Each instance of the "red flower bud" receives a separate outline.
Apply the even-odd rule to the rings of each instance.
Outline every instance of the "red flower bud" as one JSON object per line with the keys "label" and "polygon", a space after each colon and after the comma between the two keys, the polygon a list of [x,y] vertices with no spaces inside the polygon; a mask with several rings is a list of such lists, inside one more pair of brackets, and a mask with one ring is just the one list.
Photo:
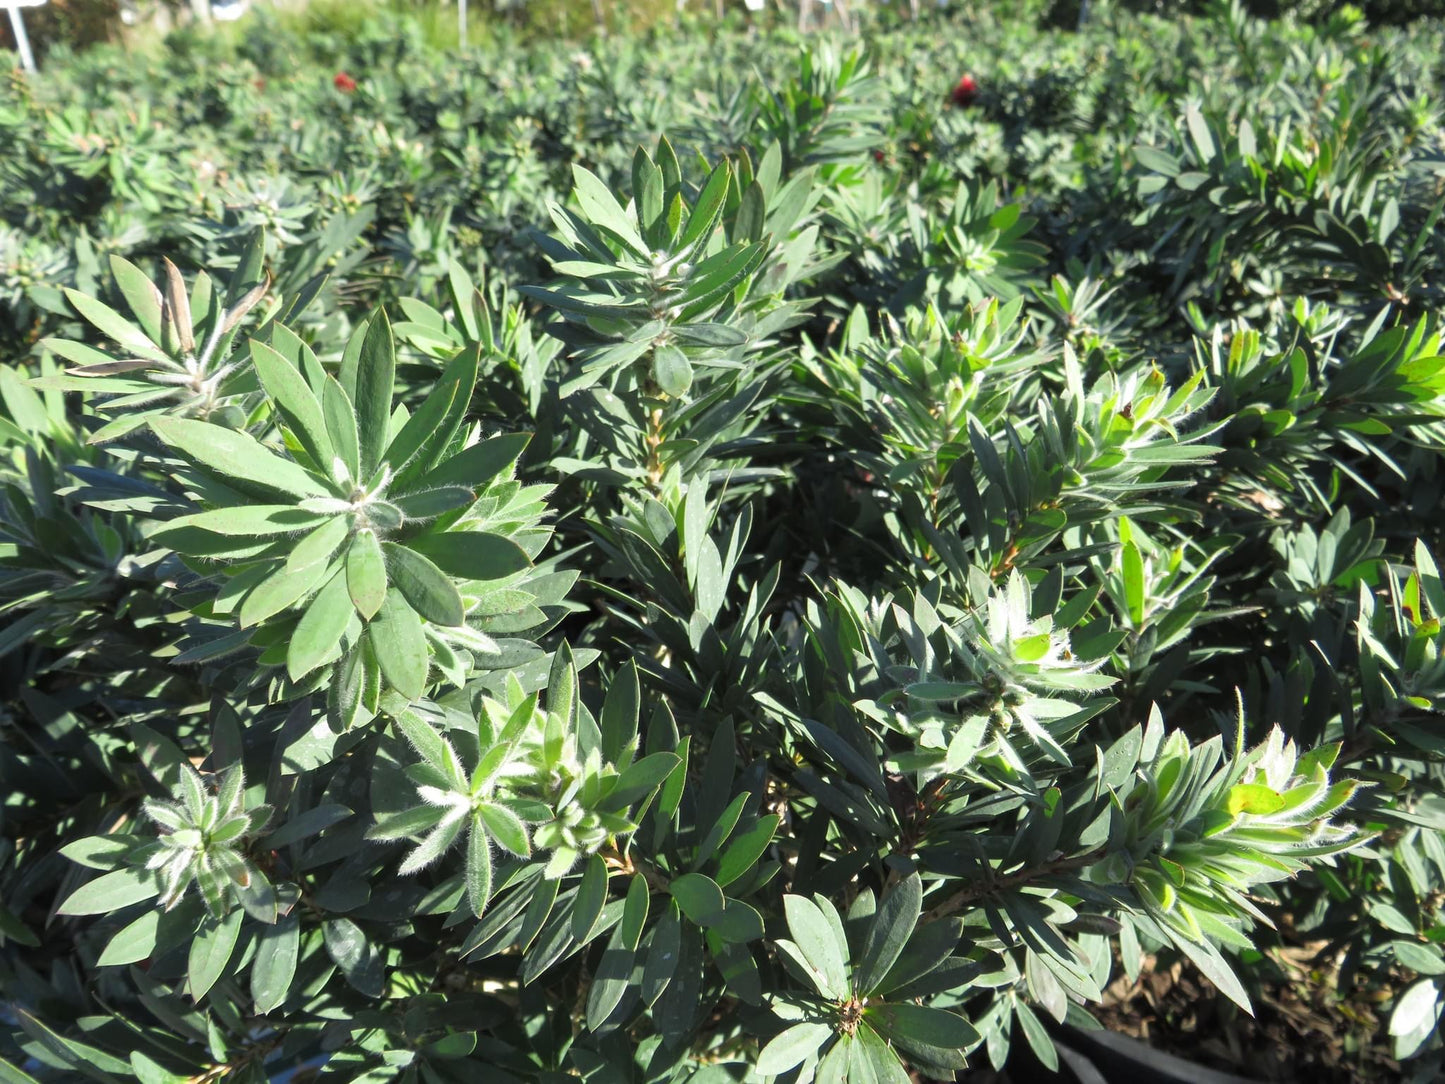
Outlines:
{"label": "red flower bud", "polygon": [[884,151],[875,148],[873,155],[876,163],[883,163],[886,157]]}
{"label": "red flower bud", "polygon": [[357,82],[347,73],[343,71],[337,73],[334,77],[333,82],[336,89],[344,93],[351,93],[357,89]]}
{"label": "red flower bud", "polygon": [[953,104],[959,107],[966,107],[974,103],[978,93],[978,85],[975,79],[969,74],[964,74],[953,89],[950,96]]}

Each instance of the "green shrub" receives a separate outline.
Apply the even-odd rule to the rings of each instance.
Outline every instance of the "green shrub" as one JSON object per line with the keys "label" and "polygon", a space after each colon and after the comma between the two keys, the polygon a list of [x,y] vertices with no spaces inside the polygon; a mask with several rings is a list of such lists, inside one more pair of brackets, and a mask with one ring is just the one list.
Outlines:
{"label": "green shrub", "polygon": [[[1309,943],[1359,1022],[1360,1059],[1400,1058],[1421,1081],[1439,1070],[1445,842],[1440,766],[1445,361],[1441,357],[1440,30],[1262,24],[1236,11],[1179,23],[1126,15],[1065,35],[983,11],[877,31],[867,58],[824,39],[721,33],[704,56],[686,31],[442,54],[393,16],[248,40],[185,34],[146,55],[98,49],[0,92],[0,372],[0,773],[7,795],[0,869],[0,978],[8,1005],[0,1074],[18,1080],[262,1081],[302,1064],[342,1080],[894,1080],[1007,1064],[1015,1048],[1054,1066],[1056,1026],[1092,1027],[1111,980],[1182,960],[1243,1013],[1270,1007],[1270,952]],[[965,71],[978,93],[951,104]]]}

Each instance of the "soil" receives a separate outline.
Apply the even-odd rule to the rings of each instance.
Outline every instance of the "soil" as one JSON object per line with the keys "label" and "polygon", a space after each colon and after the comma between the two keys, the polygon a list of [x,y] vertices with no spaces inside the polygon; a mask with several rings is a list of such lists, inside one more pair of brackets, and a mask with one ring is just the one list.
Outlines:
{"label": "soil", "polygon": [[1145,959],[1137,983],[1121,973],[1107,989],[1104,1003],[1092,1012],[1107,1028],[1138,1038],[1157,1048],[1200,1064],[1260,1081],[1299,1081],[1311,1084],[1359,1084],[1400,1079],[1402,1066],[1390,1056],[1386,1025],[1374,999],[1386,995],[1363,988],[1337,991],[1338,972],[1332,960],[1322,957],[1328,947],[1324,942],[1270,949],[1273,976],[1250,993],[1256,1015],[1252,1018],[1222,996],[1186,962]]}

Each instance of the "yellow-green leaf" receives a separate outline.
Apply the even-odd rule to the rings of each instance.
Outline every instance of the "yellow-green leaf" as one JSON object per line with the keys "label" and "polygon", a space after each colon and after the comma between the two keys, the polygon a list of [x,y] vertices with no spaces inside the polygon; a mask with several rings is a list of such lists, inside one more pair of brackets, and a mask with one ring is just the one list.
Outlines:
{"label": "yellow-green leaf", "polygon": [[1265,816],[1278,811],[1285,803],[1284,797],[1266,785],[1254,783],[1235,784],[1230,790],[1227,801],[1228,812],[1234,816],[1245,814]]}

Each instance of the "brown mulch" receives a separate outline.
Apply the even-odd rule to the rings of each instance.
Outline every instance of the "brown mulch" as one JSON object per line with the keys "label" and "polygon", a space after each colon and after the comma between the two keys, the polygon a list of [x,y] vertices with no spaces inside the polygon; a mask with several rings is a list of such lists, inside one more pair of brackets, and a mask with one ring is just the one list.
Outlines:
{"label": "brown mulch", "polygon": [[1253,996],[1255,1015],[1252,1019],[1219,993],[1186,962],[1162,962],[1146,956],[1137,982],[1131,984],[1121,969],[1094,1013],[1107,1028],[1147,1041],[1152,1046],[1221,1071],[1262,1081],[1314,1084],[1360,1084],[1401,1079],[1401,1064],[1391,1059],[1385,1021],[1367,989],[1336,990],[1338,973],[1334,961],[1319,958],[1327,946],[1322,942],[1271,949],[1268,954],[1278,970],[1277,981],[1265,982]]}

